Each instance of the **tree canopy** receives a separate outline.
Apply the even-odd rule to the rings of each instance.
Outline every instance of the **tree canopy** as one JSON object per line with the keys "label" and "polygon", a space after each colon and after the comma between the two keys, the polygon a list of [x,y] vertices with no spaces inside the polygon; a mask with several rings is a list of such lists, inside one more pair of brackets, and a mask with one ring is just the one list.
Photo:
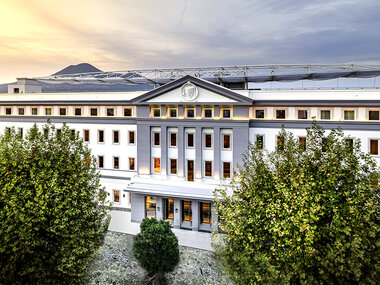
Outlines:
{"label": "tree canopy", "polygon": [[71,130],[65,124],[59,131],[50,122],[44,126],[42,132],[35,124],[24,137],[13,128],[8,128],[0,138],[0,284],[71,284],[80,283],[88,260],[101,243],[104,233],[108,226],[107,212],[109,208],[105,200],[105,195],[99,193],[99,175],[96,171],[96,162],[90,150],[77,133]]}
{"label": "tree canopy", "polygon": [[[224,234],[217,234],[219,241],[214,243],[216,255],[220,258],[231,277],[238,284],[296,284],[300,283],[315,284],[355,284],[359,283],[374,284],[380,280],[379,253],[379,183],[378,168],[371,155],[361,152],[361,140],[345,137],[341,129],[332,130],[328,133],[318,125],[313,124],[312,128],[307,130],[306,143],[285,130],[280,131],[277,149],[271,152],[261,149],[260,145],[250,145],[248,150],[243,156],[243,162],[235,174],[231,184],[224,188],[215,191],[216,209],[220,220],[219,227]],[[234,191],[232,195],[228,195],[227,188]]]}

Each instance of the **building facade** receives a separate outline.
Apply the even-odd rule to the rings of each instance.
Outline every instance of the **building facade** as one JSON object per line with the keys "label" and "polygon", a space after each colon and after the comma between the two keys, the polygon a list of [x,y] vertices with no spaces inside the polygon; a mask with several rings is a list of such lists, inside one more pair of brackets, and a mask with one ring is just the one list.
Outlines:
{"label": "building facade", "polygon": [[262,147],[271,150],[275,148],[278,141],[277,135],[283,126],[302,141],[306,136],[306,129],[315,120],[327,130],[341,126],[347,136],[361,139],[361,151],[371,153],[379,163],[380,119],[380,89],[320,90],[232,90],[193,76],[185,76],[153,90],[128,92],[43,93],[29,80],[20,80],[18,84],[9,86],[9,93],[0,95],[0,130],[13,126],[21,133],[25,133],[35,122],[42,127],[48,118],[59,128],[64,122],[81,135],[96,157],[101,177],[101,183],[106,189],[115,209],[131,211],[131,222],[141,222],[144,217],[154,217],[167,220],[176,228],[205,231],[217,230],[217,217],[212,210],[213,190],[230,181],[234,170],[242,160],[242,153],[247,150],[249,143],[261,142]]}

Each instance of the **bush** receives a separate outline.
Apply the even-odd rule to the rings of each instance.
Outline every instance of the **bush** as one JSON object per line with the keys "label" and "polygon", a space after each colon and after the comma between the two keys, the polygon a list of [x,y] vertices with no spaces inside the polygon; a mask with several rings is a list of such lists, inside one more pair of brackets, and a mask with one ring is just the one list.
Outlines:
{"label": "bush", "polygon": [[160,220],[145,218],[140,225],[141,232],[134,237],[134,249],[133,251],[134,255],[140,264],[148,273],[149,278],[148,281],[154,284],[166,284],[164,273],[173,271],[179,260],[179,256],[178,239],[172,231],[168,222]]}
{"label": "bush", "polygon": [[378,169],[375,162],[370,155],[360,152],[360,140],[345,138],[341,129],[333,130],[327,135],[321,127],[314,124],[312,129],[307,130],[306,147],[290,133],[282,130],[279,136],[282,142],[274,152],[261,151],[258,147],[251,145],[243,157],[243,162],[229,187],[234,191],[232,196],[227,195],[226,189],[215,190],[215,196],[218,215],[222,222],[218,226],[227,234],[218,236],[222,243],[215,244],[216,254],[223,262],[232,279],[238,284],[254,284],[258,283],[279,284],[355,284],[359,283],[374,284],[380,280],[379,255],[379,215],[380,211]]}
{"label": "bush", "polygon": [[108,208],[105,202],[105,195],[99,196],[99,175],[96,171],[96,162],[90,151],[80,138],[65,126],[59,131],[49,122],[41,133],[36,125],[30,129],[24,139],[13,129],[7,129],[0,139],[0,284],[71,284],[80,283],[89,258],[99,245],[109,222],[106,218]]}

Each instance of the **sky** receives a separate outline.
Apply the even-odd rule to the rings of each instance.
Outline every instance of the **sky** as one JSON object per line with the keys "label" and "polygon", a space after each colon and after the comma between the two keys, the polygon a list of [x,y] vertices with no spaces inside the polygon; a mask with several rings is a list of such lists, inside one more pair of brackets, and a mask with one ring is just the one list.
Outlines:
{"label": "sky", "polygon": [[17,77],[29,77],[50,75],[69,65],[87,62],[105,71],[153,68],[197,67],[216,66],[273,64],[315,64],[348,63],[380,64],[380,0],[185,0],[0,0],[0,83],[12,82]]}

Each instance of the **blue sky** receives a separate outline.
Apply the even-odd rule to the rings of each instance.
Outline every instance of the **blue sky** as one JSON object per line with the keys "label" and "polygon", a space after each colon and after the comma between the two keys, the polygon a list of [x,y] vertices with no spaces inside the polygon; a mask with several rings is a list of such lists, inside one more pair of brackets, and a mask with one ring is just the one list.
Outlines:
{"label": "blue sky", "polygon": [[0,82],[13,81],[16,77],[49,75],[71,64],[87,62],[103,70],[118,70],[151,68],[271,64],[292,64],[365,63],[380,64],[380,1],[370,0],[355,1],[349,0],[322,0],[318,1],[282,0],[223,1],[195,0],[153,0],[149,1],[105,0],[33,0],[5,0],[0,3],[0,17],[2,21],[0,28]]}

